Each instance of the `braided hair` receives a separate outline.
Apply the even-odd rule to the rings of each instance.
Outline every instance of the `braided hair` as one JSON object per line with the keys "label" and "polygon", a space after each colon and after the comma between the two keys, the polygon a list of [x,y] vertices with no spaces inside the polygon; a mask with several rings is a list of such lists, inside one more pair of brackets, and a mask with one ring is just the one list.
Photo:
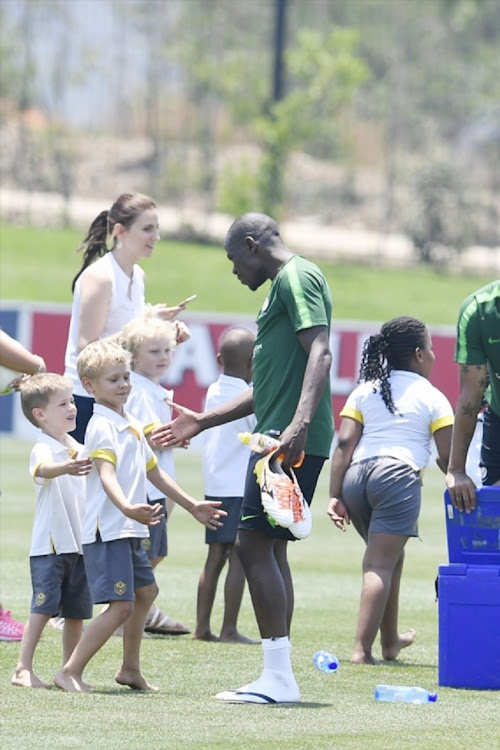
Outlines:
{"label": "braided hair", "polygon": [[403,316],[392,319],[384,324],[379,333],[369,337],[364,344],[358,382],[374,381],[373,392],[380,391],[383,400],[388,410],[393,414],[397,413],[396,407],[393,401],[389,377],[392,369],[408,370],[411,358],[416,348],[425,346],[426,325],[421,321],[412,317]]}
{"label": "braided hair", "polygon": [[[84,240],[78,248],[77,252],[84,251],[82,266],[72,281],[72,292],[77,280],[86,268],[97,259],[105,255],[110,249],[107,245],[108,234],[112,235],[115,225],[119,223],[125,227],[130,227],[142,212],[151,208],[155,208],[155,204],[152,199],[139,193],[125,193],[120,195],[109,210],[102,211],[93,221]],[[115,248],[116,238],[111,249]]]}

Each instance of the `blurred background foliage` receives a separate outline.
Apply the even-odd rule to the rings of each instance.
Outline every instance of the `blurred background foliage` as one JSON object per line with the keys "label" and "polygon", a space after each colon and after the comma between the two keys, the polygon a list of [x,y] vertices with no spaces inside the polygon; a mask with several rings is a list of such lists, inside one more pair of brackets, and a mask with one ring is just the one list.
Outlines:
{"label": "blurred background foliage", "polygon": [[438,265],[465,246],[500,246],[500,9],[499,0],[173,0],[0,0],[0,134],[4,146],[0,160],[2,188],[59,193],[68,203],[73,196],[102,198],[106,204],[124,190],[140,190],[173,207],[236,215],[246,210],[264,210],[279,219],[306,217],[320,224],[408,235],[421,261]]}

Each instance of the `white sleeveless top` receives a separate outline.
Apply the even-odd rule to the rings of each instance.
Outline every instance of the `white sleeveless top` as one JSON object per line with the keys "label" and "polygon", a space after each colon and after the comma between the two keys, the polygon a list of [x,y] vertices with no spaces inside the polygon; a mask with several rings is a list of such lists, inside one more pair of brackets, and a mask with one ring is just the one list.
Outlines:
{"label": "white sleeveless top", "polygon": [[112,252],[108,252],[85,270],[78,279],[75,285],[72,310],[65,357],[65,374],[73,383],[73,393],[80,396],[90,396],[83,387],[77,373],[76,364],[78,353],[77,346],[80,314],[81,296],[81,282],[86,273],[100,265],[105,274],[112,279],[112,288],[110,304],[102,332],[101,338],[116,334],[128,323],[143,312],[145,303],[144,270],[139,266],[134,264],[132,281],[119,265]]}

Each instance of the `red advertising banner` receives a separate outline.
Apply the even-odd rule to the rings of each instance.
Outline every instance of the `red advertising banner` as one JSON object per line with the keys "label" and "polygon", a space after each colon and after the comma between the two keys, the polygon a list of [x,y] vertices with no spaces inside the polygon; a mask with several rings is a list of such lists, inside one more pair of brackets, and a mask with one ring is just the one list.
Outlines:
{"label": "red advertising banner", "polygon": [[[186,313],[182,316],[191,330],[191,338],[177,348],[164,385],[175,390],[175,401],[195,410],[202,409],[207,388],[219,376],[219,369],[216,359],[220,337],[228,327],[241,326],[256,330],[253,318],[239,316],[191,313]],[[331,373],[332,398],[335,420],[338,426],[338,414],[350,392],[356,385],[363,344],[367,336],[379,330],[379,325],[375,323],[334,321],[332,325],[331,344],[333,359]],[[65,307],[36,307],[34,305],[16,308],[20,316],[29,322],[23,327],[27,334],[19,337],[28,348],[44,357],[50,370],[63,373],[64,369],[64,355],[69,324],[69,310]],[[436,360],[431,378],[432,383],[445,393],[455,408],[458,397],[458,371],[453,359],[455,339],[454,328],[431,329]]]}

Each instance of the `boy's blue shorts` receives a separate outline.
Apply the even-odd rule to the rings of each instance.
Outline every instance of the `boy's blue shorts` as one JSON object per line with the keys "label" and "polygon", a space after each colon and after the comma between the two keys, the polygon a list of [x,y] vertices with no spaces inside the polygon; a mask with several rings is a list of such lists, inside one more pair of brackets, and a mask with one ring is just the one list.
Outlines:
{"label": "boy's blue shorts", "polygon": [[154,574],[146,552],[141,545],[143,538],[126,538],[103,542],[99,535],[95,542],[83,545],[83,550],[88,581],[94,605],[114,601],[134,601],[134,591],[138,589],[155,583]]}
{"label": "boy's blue shorts", "polygon": [[165,515],[161,519],[159,523],[149,527],[149,538],[142,538],[142,546],[145,550],[150,560],[166,556],[168,552],[167,521],[167,517],[166,502],[165,498],[154,500],[146,499],[149,505],[161,504]]}
{"label": "boy's blue shorts", "polygon": [[52,554],[30,557],[30,567],[33,593],[31,608],[32,613],[54,616],[60,616],[70,619],[90,619],[93,613],[91,597],[86,575],[83,556],[78,553],[67,553],[57,554]]}
{"label": "boy's blue shorts", "polygon": [[227,516],[222,518],[223,526],[213,530],[206,528],[205,533],[205,542],[208,544],[218,543],[223,544],[230,544],[235,542],[241,513],[242,497],[223,497],[205,496],[205,501],[221,501],[220,509],[227,511]]}

